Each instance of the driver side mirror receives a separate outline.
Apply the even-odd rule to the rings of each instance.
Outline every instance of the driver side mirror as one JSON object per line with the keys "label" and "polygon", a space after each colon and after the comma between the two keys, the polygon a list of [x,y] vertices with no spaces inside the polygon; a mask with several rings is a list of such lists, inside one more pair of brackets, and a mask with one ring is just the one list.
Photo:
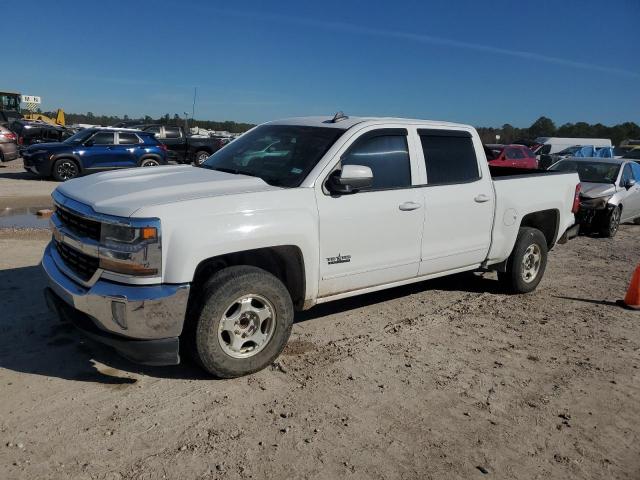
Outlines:
{"label": "driver side mirror", "polygon": [[636,180],[634,179],[627,179],[624,184],[625,189],[629,190],[631,188],[636,184]]}
{"label": "driver side mirror", "polygon": [[94,145],[94,141],[90,139],[91,140],[87,140],[84,144],[84,146],[89,147],[93,146]]}
{"label": "driver side mirror", "polygon": [[371,168],[367,166],[357,165],[344,165],[342,169],[333,172],[328,179],[326,185],[328,190],[333,194],[352,194],[362,189],[371,187],[373,182],[373,174]]}

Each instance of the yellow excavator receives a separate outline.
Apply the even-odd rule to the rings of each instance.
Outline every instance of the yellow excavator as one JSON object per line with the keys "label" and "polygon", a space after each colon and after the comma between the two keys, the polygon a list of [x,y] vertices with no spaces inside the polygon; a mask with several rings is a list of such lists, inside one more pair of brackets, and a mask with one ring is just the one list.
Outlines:
{"label": "yellow excavator", "polygon": [[[4,118],[2,114],[6,112],[5,117],[12,116],[11,113],[14,112],[21,115],[24,119],[32,121],[41,121],[53,125],[65,126],[65,117],[64,112],[61,108],[57,110],[55,119],[39,113],[27,113],[21,112],[20,104],[23,99],[20,93],[12,92],[6,92],[0,91],[0,119]],[[37,97],[39,102],[39,97]]]}
{"label": "yellow excavator", "polygon": [[39,113],[31,113],[23,114],[23,118],[27,120],[34,121],[41,121],[52,125],[56,125],[65,126],[65,117],[63,109],[59,108],[57,111],[55,119]]}

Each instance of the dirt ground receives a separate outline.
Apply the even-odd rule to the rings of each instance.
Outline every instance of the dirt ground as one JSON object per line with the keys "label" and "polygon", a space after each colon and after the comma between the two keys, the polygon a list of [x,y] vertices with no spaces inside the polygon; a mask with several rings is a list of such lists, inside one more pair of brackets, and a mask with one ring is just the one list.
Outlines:
{"label": "dirt ground", "polygon": [[[623,224],[615,240],[581,237],[551,251],[546,276],[536,292],[521,297],[501,294],[494,275],[460,275],[324,305],[297,315],[289,346],[273,367],[251,376],[232,380],[212,380],[191,364],[163,368],[139,367],[118,357],[111,350],[84,339],[73,328],[58,322],[47,310],[41,292],[44,283],[38,264],[49,234],[42,230],[0,230],[0,479],[260,479],[264,478],[355,479],[440,479],[444,478],[561,479],[640,479],[640,314],[617,306],[640,259],[640,226]],[[0,169],[0,198],[11,197],[27,203],[50,192],[51,184],[5,177]]]}

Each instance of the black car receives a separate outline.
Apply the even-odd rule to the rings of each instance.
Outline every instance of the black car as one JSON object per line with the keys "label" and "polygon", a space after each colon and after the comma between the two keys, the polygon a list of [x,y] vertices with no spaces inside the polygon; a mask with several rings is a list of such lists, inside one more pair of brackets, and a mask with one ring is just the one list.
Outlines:
{"label": "black car", "polygon": [[9,129],[13,131],[17,137],[17,142],[21,151],[25,149],[31,145],[43,143],[52,143],[61,142],[70,137],[75,133],[73,130],[62,126],[54,125],[38,121],[16,120],[9,125]]}
{"label": "black car", "polygon": [[212,137],[201,137],[188,135],[182,127],[166,125],[149,124],[147,125],[138,125],[134,127],[147,132],[153,133],[160,142],[167,146],[168,150],[168,159],[181,163],[193,163],[200,166],[206,159],[222,147],[227,142],[220,138]]}

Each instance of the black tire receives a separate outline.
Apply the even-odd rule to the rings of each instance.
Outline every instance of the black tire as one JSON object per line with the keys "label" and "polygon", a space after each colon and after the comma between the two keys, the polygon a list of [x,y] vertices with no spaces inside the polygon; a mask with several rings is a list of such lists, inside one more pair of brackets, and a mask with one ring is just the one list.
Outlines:
{"label": "black tire", "polygon": [[634,224],[639,225],[640,225],[640,217],[636,218],[633,221]]}
{"label": "black tire", "polygon": [[203,164],[210,155],[212,154],[206,151],[202,150],[201,151],[197,151],[194,156],[194,163],[199,166]]}
{"label": "black tire", "polygon": [[[294,314],[293,304],[288,291],[280,280],[266,271],[252,266],[233,266],[221,270],[213,275],[202,287],[192,319],[192,323],[186,333],[188,345],[191,355],[206,370],[218,378],[233,378],[256,372],[271,364],[284,348],[290,336]],[[230,333],[223,330],[220,324],[224,318],[228,318],[230,307],[238,298],[247,296],[259,296],[266,300],[273,312],[270,328],[270,335],[259,350],[259,345],[252,347],[252,336],[248,336],[241,346],[248,345],[250,357],[242,358],[235,358],[230,354],[231,342],[226,343]],[[240,324],[242,317],[236,323],[236,332],[244,326]],[[252,335],[259,333],[256,328]],[[239,310],[233,310],[234,316]],[[251,353],[252,349],[258,353]]]}
{"label": "black tire", "polygon": [[57,181],[63,182],[75,178],[79,176],[80,172],[78,165],[74,160],[67,158],[63,158],[55,161],[52,168],[51,174],[53,178]]}
{"label": "black tire", "polygon": [[[508,260],[505,272],[498,272],[498,278],[503,287],[510,293],[528,293],[536,289],[542,279],[546,267],[548,251],[547,241],[542,232],[537,229],[529,227],[521,227],[518,234],[514,248]],[[537,268],[527,268],[530,262],[536,263],[533,259],[532,255],[539,255],[539,259],[537,263]],[[536,274],[531,276],[534,269]]]}
{"label": "black tire", "polygon": [[600,230],[600,234],[604,237],[609,238],[613,238],[616,234],[619,228],[622,208],[619,206],[615,206],[608,214]]}
{"label": "black tire", "polygon": [[161,164],[160,163],[157,159],[149,157],[147,158],[143,158],[140,162],[139,166],[142,167],[147,167],[158,166]]}

